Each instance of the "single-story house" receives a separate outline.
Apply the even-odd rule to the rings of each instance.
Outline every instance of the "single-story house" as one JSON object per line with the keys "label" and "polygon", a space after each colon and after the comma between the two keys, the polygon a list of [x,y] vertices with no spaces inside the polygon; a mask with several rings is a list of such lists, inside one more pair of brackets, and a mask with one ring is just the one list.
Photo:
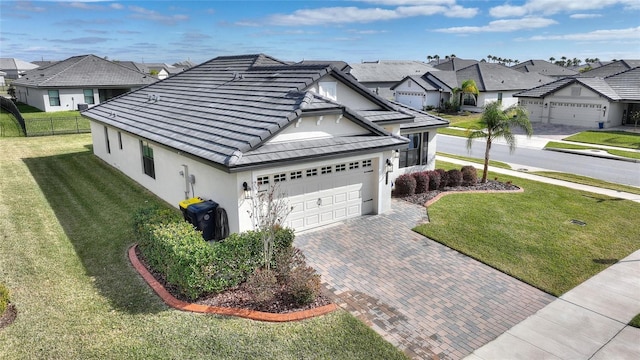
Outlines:
{"label": "single-story house", "polygon": [[582,77],[593,78],[597,77],[602,78],[620,73],[633,68],[640,66],[640,60],[634,59],[629,59],[627,60],[619,60],[610,62],[606,64],[581,73],[575,76]]}
{"label": "single-story house", "polygon": [[180,72],[184,70],[184,67],[178,67],[164,63],[142,63],[130,61],[118,61],[118,63],[127,67],[134,70],[144,73],[148,75],[153,76],[161,80],[165,79],[169,76]]}
{"label": "single-story house", "polygon": [[563,67],[549,62],[544,60],[527,60],[529,61],[522,62],[515,65],[511,66],[511,70],[512,69],[522,72],[528,73],[533,72],[555,78],[560,78],[577,75],[580,72],[573,69],[567,67]]}
{"label": "single-story house", "polygon": [[422,109],[429,106],[436,106],[450,100],[453,95],[455,89],[461,87],[463,82],[470,79],[474,80],[479,91],[479,95],[469,94],[461,94],[461,109],[476,112],[481,112],[483,107],[490,102],[499,101],[506,107],[517,104],[518,99],[513,97],[514,93],[553,81],[550,77],[536,73],[523,73],[509,68],[501,64],[478,62],[457,71],[438,71],[425,73],[421,76],[408,76],[392,87],[396,101],[417,109]]}
{"label": "single-story house", "polygon": [[17,79],[21,77],[25,72],[38,68],[38,65],[33,64],[19,59],[13,58],[0,58],[0,70],[6,73],[5,79]]}
{"label": "single-story house", "polygon": [[226,210],[230,232],[238,232],[253,229],[249,213],[254,195],[270,186],[277,186],[293,209],[285,225],[300,231],[367,214],[382,213],[390,209],[392,184],[399,167],[434,162],[436,128],[448,126],[446,121],[383,99],[370,91],[343,72],[328,64],[291,64],[263,54],[217,57],[166,79],[81,112],[90,119],[95,155],[176,207],[183,200],[195,196],[213,200]]}
{"label": "single-story house", "polygon": [[369,89],[380,96],[388,100],[394,100],[394,93],[390,88],[407,76],[414,75],[421,75],[429,71],[437,71],[435,68],[423,62],[417,61],[387,60],[378,60],[376,61],[364,61],[360,63],[353,63],[349,64],[351,68],[350,73],[356,80]]}
{"label": "single-story house", "polygon": [[577,77],[565,78],[515,94],[521,105],[526,107],[529,113],[530,121],[535,122],[590,127],[609,127],[632,124],[630,116],[633,112],[640,111],[640,66],[602,78],[598,77]]}
{"label": "single-story house", "polygon": [[5,78],[7,74],[5,72],[1,71],[0,72],[0,86],[6,86]]}
{"label": "single-story house", "polygon": [[72,57],[49,66],[32,70],[26,73],[19,79],[12,83],[16,90],[16,96],[19,101],[47,112],[74,110],[90,107],[115,97],[157,81],[157,79],[137,71],[93,55],[84,55]]}
{"label": "single-story house", "polygon": [[[479,61],[472,59],[464,59],[456,57],[450,57],[443,60],[438,59],[435,65],[431,65],[436,69],[446,71],[456,71],[478,63]],[[434,62],[429,63],[434,64]]]}

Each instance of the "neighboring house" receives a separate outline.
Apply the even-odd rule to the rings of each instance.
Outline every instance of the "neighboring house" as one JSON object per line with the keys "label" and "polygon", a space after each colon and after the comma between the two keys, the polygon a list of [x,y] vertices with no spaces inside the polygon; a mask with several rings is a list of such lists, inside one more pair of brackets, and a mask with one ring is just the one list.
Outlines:
{"label": "neighboring house", "polygon": [[443,61],[439,60],[437,64],[432,66],[436,69],[444,71],[456,71],[478,63],[478,61],[473,59],[463,59],[455,57],[451,57]]}
{"label": "neighboring house", "polygon": [[2,71],[0,71],[0,86],[6,86],[5,77],[6,77],[6,73]]}
{"label": "neighboring house", "polygon": [[393,100],[394,96],[393,92],[390,88],[407,76],[414,75],[420,75],[430,71],[437,71],[432,67],[424,62],[416,61],[384,60],[377,60],[379,61],[356,63],[348,64],[352,67],[350,74],[359,82],[375,93],[386,99]]}
{"label": "neighboring house", "polygon": [[21,77],[25,72],[38,68],[38,66],[34,64],[18,59],[14,58],[0,58],[0,70],[6,73],[5,79],[17,79]]}
{"label": "neighboring house", "polygon": [[640,66],[640,60],[617,60],[601,66],[579,74],[576,76],[583,77],[598,77],[602,78],[623,72],[624,71]]}
{"label": "neighboring house", "polygon": [[178,67],[171,65],[163,63],[141,63],[129,61],[118,61],[118,63],[129,68],[155,77],[161,80],[166,78],[171,75],[178,73],[185,69],[182,67]]}
{"label": "neighboring house", "polygon": [[521,92],[515,95],[519,100],[520,104],[528,109],[530,120],[534,122],[590,127],[609,127],[632,124],[629,114],[640,110],[640,66],[602,78],[598,77],[576,77],[560,79],[554,82]]}
{"label": "neighboring house", "polygon": [[31,63],[36,65],[41,68],[52,65],[58,62],[59,61],[47,61],[41,60],[39,61],[32,61]]}
{"label": "neighboring house", "polygon": [[543,75],[555,78],[560,78],[577,75],[579,72],[573,69],[556,65],[544,60],[529,60],[512,66],[511,65],[511,69],[526,73],[534,72]]}
{"label": "neighboring house", "polygon": [[[367,214],[382,213],[390,209],[392,184],[400,161],[406,167],[413,163],[434,167],[436,128],[447,126],[448,122],[382,99],[341,71],[327,64],[292,64],[262,54],[218,57],[159,82],[86,110],[82,114],[90,119],[95,154],[177,208],[180,201],[195,196],[213,200],[226,210],[231,233],[253,229],[249,213],[252,206],[251,197],[269,185],[277,185],[293,208],[285,224],[300,231]],[[407,137],[412,139],[409,149]]]}
{"label": "neighboring house", "polygon": [[16,96],[19,101],[47,112],[74,110],[90,107],[130,91],[155,82],[157,79],[94,55],[84,55],[82,56],[75,56],[46,67],[33,70],[26,73],[19,79],[12,83],[16,90]]}
{"label": "neighboring house", "polygon": [[450,101],[456,88],[460,88],[463,82],[470,79],[474,80],[479,91],[479,95],[469,94],[454,95],[461,97],[461,109],[476,112],[481,112],[483,107],[490,102],[499,101],[506,107],[517,104],[518,99],[513,97],[514,93],[553,81],[552,78],[536,73],[523,73],[509,68],[501,64],[478,62],[457,71],[443,71],[429,72],[421,76],[408,77],[392,87],[396,95],[396,101],[417,109],[421,109],[426,106],[434,106],[439,103]]}

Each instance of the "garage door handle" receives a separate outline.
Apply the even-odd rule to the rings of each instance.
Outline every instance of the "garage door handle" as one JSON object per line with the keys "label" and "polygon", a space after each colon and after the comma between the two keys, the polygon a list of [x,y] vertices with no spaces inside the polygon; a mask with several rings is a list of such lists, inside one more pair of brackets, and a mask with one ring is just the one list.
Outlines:
{"label": "garage door handle", "polygon": [[317,203],[318,206],[321,206],[322,204],[322,199],[320,198],[318,198]]}

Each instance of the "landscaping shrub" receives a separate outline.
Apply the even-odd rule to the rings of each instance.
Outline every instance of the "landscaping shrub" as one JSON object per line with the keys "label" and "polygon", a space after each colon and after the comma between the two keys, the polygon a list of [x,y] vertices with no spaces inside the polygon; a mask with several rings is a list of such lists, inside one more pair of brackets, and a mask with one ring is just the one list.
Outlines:
{"label": "landscaping shrub", "polygon": [[294,268],[306,265],[306,259],[302,251],[298,248],[291,246],[287,248],[282,248],[274,255],[275,261],[274,271],[275,271],[277,279],[279,283],[288,283],[291,272]]}
{"label": "landscaping shrub", "polygon": [[260,302],[269,302],[273,299],[278,288],[278,282],[274,271],[267,269],[257,269],[254,273],[249,276],[246,282],[248,291],[251,292],[255,299]]}
{"label": "landscaping shrub", "polygon": [[438,190],[440,187],[441,178],[440,173],[434,170],[427,172],[428,177],[429,181],[429,185],[428,186],[429,190],[433,191],[434,190]]}
{"label": "landscaping shrub", "polygon": [[300,266],[293,269],[290,275],[290,278],[287,286],[289,294],[291,295],[295,303],[299,305],[305,305],[315,301],[316,297],[320,294],[321,288],[320,275],[316,274],[315,270],[311,267],[307,266]]}
{"label": "landscaping shrub", "polygon": [[448,182],[447,177],[447,171],[443,169],[435,169],[435,170],[440,176],[440,184],[438,189],[443,190],[445,186],[446,187]]}
{"label": "landscaping shrub", "polygon": [[457,187],[461,185],[463,180],[462,172],[460,170],[456,169],[452,169],[447,171],[447,186],[452,187]]}
{"label": "landscaping shrub", "polygon": [[410,196],[415,194],[416,186],[416,179],[410,174],[403,174],[398,177],[395,182],[395,191],[397,196]]}
{"label": "landscaping shrub", "polygon": [[[140,209],[134,217],[134,230],[138,239],[139,248],[150,267],[162,274],[167,282],[173,285],[184,295],[192,299],[197,298],[207,293],[216,293],[237,285],[246,280],[249,275],[262,265],[262,240],[259,232],[251,231],[240,234],[232,234],[222,242],[209,243],[203,240],[200,232],[196,231],[192,225],[185,221],[173,211],[155,208]],[[293,231],[289,229],[279,229],[276,233],[275,244],[277,252],[280,248],[291,247],[294,239]]]}
{"label": "landscaping shrub", "polygon": [[477,171],[475,167],[470,165],[466,165],[461,168],[462,175],[463,179],[462,185],[465,186],[471,186],[476,184],[477,182]]}
{"label": "landscaping shrub", "polygon": [[416,184],[415,193],[418,194],[424,193],[428,191],[429,189],[429,179],[427,173],[428,172],[414,172],[416,173],[412,173],[412,175],[415,179],[416,180]]}
{"label": "landscaping shrub", "polygon": [[8,288],[4,285],[5,284],[0,283],[0,316],[4,313],[7,308],[9,304],[10,296]]}

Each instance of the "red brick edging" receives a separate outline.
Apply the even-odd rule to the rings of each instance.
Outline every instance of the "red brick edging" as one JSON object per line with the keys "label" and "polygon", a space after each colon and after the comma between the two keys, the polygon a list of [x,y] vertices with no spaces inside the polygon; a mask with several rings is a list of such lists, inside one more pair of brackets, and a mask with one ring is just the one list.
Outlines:
{"label": "red brick edging", "polygon": [[240,317],[259,321],[278,322],[282,322],[297,321],[319,316],[329,313],[337,309],[337,304],[331,304],[312,309],[283,314],[262,312],[245,309],[232,308],[211,306],[185,302],[177,299],[166,290],[163,285],[159,283],[140,261],[135,252],[137,244],[135,244],[129,248],[128,254],[130,261],[133,266],[149,285],[167,305],[180,310],[187,311]]}
{"label": "red brick edging", "polygon": [[517,190],[480,190],[458,191],[452,191],[444,192],[440,193],[425,203],[424,206],[427,207],[434,203],[446,195],[459,193],[463,194],[474,193],[517,193],[524,192],[524,188],[520,188]]}

